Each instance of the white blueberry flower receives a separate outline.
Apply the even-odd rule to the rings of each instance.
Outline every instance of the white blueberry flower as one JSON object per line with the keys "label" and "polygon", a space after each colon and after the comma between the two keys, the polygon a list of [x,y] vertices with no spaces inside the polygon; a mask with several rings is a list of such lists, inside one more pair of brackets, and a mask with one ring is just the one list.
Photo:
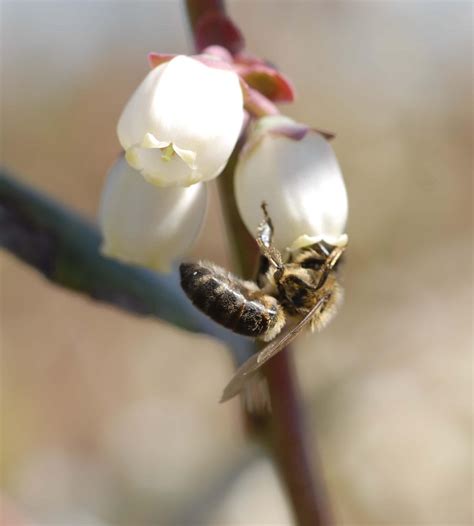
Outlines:
{"label": "white blueberry flower", "polygon": [[301,248],[323,240],[333,245],[345,245],[348,237],[344,234],[348,211],[347,193],[340,168],[332,148],[322,134],[283,116],[270,116],[257,121],[239,158],[234,178],[236,202],[241,216],[250,233],[254,236],[262,218],[261,203],[265,200],[274,225],[274,243],[280,250]]}
{"label": "white blueberry flower", "polygon": [[204,182],[185,188],[160,188],[149,183],[135,170],[129,166],[124,158],[120,157],[109,171],[101,199],[99,214],[99,222],[103,237],[102,253],[106,255],[120,260],[165,272],[170,270],[173,261],[181,257],[190,249],[198,235],[204,219],[207,205],[207,187]]}
{"label": "white blueberry flower", "polygon": [[244,118],[243,97],[238,75],[231,70],[211,67],[195,59],[184,56],[177,56],[151,70],[127,103],[119,120],[117,130],[119,140],[126,153],[126,158],[130,165],[141,173],[147,181],[158,186],[186,186],[215,178],[224,168],[240,134]]}

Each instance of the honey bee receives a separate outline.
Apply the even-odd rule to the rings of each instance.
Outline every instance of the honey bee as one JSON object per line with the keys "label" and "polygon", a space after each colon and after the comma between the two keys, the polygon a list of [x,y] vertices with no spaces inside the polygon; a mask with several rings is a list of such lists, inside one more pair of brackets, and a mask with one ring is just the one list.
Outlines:
{"label": "honey bee", "polygon": [[[184,263],[180,264],[181,285],[185,293],[196,307],[215,321],[235,332],[271,343],[247,360],[236,372],[224,391],[221,401],[226,401],[240,392],[250,377],[266,362],[293,340],[308,323],[312,330],[323,328],[334,316],[342,300],[343,291],[337,280],[336,273],[337,264],[347,245],[333,246],[320,242],[294,253],[284,262],[281,253],[272,245],[273,225],[265,203],[261,203],[264,217],[257,230],[256,241],[260,250],[260,265],[256,282],[241,279],[210,262]],[[280,338],[276,338],[287,325],[288,329]]]}

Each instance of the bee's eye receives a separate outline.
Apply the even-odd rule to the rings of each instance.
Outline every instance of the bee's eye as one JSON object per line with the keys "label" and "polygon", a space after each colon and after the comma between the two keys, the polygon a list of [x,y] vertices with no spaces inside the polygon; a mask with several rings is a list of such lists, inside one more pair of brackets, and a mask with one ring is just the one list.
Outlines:
{"label": "bee's eye", "polygon": [[307,269],[318,269],[321,265],[323,262],[323,260],[315,257],[310,257],[301,262],[301,267]]}
{"label": "bee's eye", "polygon": [[279,268],[279,269],[276,270],[273,275],[274,280],[277,282],[280,280],[283,274],[283,270]]}

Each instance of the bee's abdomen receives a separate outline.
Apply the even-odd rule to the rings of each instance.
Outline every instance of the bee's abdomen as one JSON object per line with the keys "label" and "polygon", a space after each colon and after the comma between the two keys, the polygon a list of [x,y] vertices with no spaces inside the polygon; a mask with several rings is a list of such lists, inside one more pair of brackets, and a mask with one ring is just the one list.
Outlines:
{"label": "bee's abdomen", "polygon": [[275,299],[269,296],[263,296],[257,299],[250,299],[249,295],[259,289],[257,287],[251,289],[249,283],[232,276],[226,271],[211,264],[203,263],[184,263],[180,265],[181,285],[184,291],[195,306],[215,321],[239,334],[254,337],[263,337],[270,331],[274,332],[275,325],[281,325],[282,312]]}

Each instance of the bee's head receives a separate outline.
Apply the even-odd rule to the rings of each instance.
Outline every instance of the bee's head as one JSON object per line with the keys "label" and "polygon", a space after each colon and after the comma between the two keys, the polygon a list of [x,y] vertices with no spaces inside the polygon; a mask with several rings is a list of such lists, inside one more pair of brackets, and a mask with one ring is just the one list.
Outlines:
{"label": "bee's head", "polygon": [[295,255],[293,255],[292,262],[298,265],[302,268],[312,270],[319,270],[326,260],[328,256],[313,248],[305,248]]}
{"label": "bee's head", "polygon": [[341,256],[344,248],[340,249],[338,247],[334,247],[323,242],[321,242],[309,247],[301,250],[300,252],[293,256],[293,262],[303,268],[318,271],[325,265],[329,265],[330,269],[336,268],[341,260]]}

